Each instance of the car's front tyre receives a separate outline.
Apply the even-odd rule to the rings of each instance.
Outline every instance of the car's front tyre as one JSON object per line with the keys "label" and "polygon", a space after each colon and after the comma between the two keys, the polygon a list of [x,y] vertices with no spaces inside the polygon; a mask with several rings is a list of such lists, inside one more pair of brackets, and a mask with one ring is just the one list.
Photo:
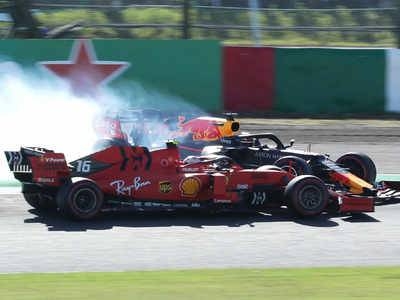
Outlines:
{"label": "car's front tyre", "polygon": [[288,208],[292,213],[298,216],[305,217],[317,216],[323,212],[328,207],[329,197],[328,191],[322,180],[315,176],[309,175],[304,175],[293,178],[286,187],[284,193],[285,201]]}
{"label": "car's front tyre", "polygon": [[348,169],[351,173],[364,180],[372,184],[375,183],[377,170],[375,165],[371,158],[365,154],[361,153],[354,152],[350,152],[343,155],[336,160],[336,163],[342,167]]}

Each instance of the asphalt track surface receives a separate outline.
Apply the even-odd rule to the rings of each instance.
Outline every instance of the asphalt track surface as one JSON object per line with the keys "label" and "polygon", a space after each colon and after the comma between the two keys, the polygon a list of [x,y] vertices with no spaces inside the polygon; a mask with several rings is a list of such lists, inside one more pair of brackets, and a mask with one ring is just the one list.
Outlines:
{"label": "asphalt track surface", "polygon": [[[313,219],[293,219],[282,210],[269,214],[219,214],[215,215],[171,213],[111,213],[91,222],[73,222],[62,219],[55,213],[40,214],[26,204],[18,194],[2,194],[0,200],[0,273],[35,272],[108,271],[137,270],[207,268],[254,267],[300,267],[335,266],[400,265],[400,202],[376,207],[376,212],[354,216],[323,216]],[[254,132],[276,132],[286,144],[292,138],[296,139],[296,148],[305,149],[311,143],[311,151],[330,153],[333,159],[346,151],[362,151],[368,153],[377,164],[379,173],[398,173],[400,142],[400,121],[343,120],[337,121],[291,120],[247,120],[242,120],[242,130]]]}

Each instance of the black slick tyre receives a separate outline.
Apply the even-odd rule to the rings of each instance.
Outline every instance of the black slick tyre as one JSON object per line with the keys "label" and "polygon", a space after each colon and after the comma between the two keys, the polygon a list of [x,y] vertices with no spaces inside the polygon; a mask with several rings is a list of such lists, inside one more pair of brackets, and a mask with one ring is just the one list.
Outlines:
{"label": "black slick tyre", "polygon": [[327,189],[322,180],[315,176],[309,175],[303,175],[293,178],[286,187],[284,193],[285,201],[288,208],[294,215],[302,217],[310,217],[319,215],[325,210],[328,205],[329,197]]}
{"label": "black slick tyre", "polygon": [[312,174],[312,171],[310,165],[303,159],[299,157],[293,156],[285,156],[280,158],[273,164],[290,173],[295,176]]}
{"label": "black slick tyre", "polygon": [[23,196],[26,202],[32,207],[38,210],[47,210],[53,207],[51,205],[48,200],[49,199],[43,199],[40,195],[39,193],[25,193],[27,192],[23,193]]}
{"label": "black slick tyre", "polygon": [[43,196],[37,186],[32,184],[27,183],[23,183],[22,186],[22,194],[26,202],[32,207],[38,210],[48,210],[55,207],[55,203],[50,201],[50,199]]}
{"label": "black slick tyre", "polygon": [[57,194],[57,203],[60,213],[65,216],[77,220],[88,220],[97,216],[102,208],[104,201],[104,195],[98,186],[92,181],[88,179],[80,179],[62,187]]}
{"label": "black slick tyre", "polygon": [[376,167],[374,163],[370,157],[365,154],[361,153],[354,152],[350,152],[343,155],[336,160],[336,163],[342,167],[348,169],[351,173],[364,180],[372,184],[376,181]]}

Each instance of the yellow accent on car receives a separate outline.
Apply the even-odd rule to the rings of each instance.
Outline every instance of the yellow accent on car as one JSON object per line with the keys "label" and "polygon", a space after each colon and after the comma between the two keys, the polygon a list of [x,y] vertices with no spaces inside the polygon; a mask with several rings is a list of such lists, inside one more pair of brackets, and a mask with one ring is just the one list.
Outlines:
{"label": "yellow accent on car", "polygon": [[359,194],[363,193],[364,189],[364,188],[371,189],[374,187],[371,184],[356,176],[353,174],[349,173],[345,175],[348,178],[349,182],[349,184],[350,192],[354,193]]}
{"label": "yellow accent on car", "polygon": [[238,121],[228,120],[224,122],[223,125],[218,127],[219,130],[221,134],[221,136],[226,137],[230,137],[232,136],[239,130],[240,124]]}
{"label": "yellow accent on car", "polygon": [[182,193],[182,195],[191,197],[195,197],[198,193],[200,190],[200,180],[196,177],[190,177],[183,179],[180,184],[180,189]]}

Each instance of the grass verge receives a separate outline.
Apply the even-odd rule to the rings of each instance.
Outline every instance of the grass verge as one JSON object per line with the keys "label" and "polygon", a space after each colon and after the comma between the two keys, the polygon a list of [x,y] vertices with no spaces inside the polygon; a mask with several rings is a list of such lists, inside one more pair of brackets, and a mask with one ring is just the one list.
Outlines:
{"label": "grass verge", "polygon": [[0,299],[4,300],[31,299],[94,299],[98,300],[109,299],[175,299],[262,299],[387,299],[397,299],[400,294],[400,267],[361,267],[359,268],[324,268],[302,269],[236,269],[214,270],[160,271],[148,271],[105,273],[30,274],[14,274],[0,275]]}
{"label": "grass verge", "polygon": [[3,187],[18,187],[22,184],[19,181],[12,179],[8,180],[0,180],[0,188]]}

